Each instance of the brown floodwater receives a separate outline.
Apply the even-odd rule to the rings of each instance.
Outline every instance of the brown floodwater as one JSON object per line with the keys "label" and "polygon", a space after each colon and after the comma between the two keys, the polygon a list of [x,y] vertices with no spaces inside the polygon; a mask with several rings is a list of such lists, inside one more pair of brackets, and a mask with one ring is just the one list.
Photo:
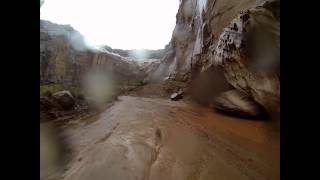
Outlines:
{"label": "brown floodwater", "polygon": [[279,132],[272,121],[262,121],[241,119],[220,114],[210,109],[192,103],[181,101],[172,101],[165,99],[121,96],[117,102],[93,120],[90,120],[90,124],[80,122],[76,125],[65,129],[67,140],[73,148],[73,158],[59,179],[70,180],[99,180],[103,179],[118,180],[226,180],[268,179],[273,180],[280,179],[280,137]]}

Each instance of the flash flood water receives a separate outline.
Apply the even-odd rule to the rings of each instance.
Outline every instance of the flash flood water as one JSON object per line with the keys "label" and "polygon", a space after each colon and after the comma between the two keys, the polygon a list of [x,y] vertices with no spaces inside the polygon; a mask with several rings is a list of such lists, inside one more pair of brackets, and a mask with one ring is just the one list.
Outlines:
{"label": "flash flood water", "polygon": [[237,179],[241,180],[250,179],[279,179],[280,175],[279,168],[279,132],[274,131],[273,124],[269,122],[253,121],[224,116],[209,109],[185,102],[173,102],[164,99],[121,96],[113,106],[91,120],[90,124],[78,122],[64,132],[69,142],[74,147],[73,160],[58,179],[72,180],[105,179],[130,180],[139,179],[161,180],[196,179]]}

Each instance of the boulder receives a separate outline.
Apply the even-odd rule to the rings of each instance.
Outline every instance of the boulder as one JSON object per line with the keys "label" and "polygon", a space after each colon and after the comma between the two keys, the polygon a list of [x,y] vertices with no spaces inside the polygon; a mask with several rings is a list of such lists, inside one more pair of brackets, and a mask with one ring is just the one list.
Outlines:
{"label": "boulder", "polygon": [[261,116],[265,114],[265,112],[261,106],[257,103],[248,95],[244,93],[234,89],[223,93],[215,99],[214,107],[218,110],[227,114],[242,117],[250,118],[257,117]]}
{"label": "boulder", "polygon": [[70,110],[74,107],[76,103],[74,98],[70,92],[65,90],[64,91],[60,91],[53,94],[52,96],[55,101],[60,105],[62,109],[60,110]]}
{"label": "boulder", "polygon": [[170,97],[171,100],[176,101],[183,98],[183,93],[185,93],[181,90],[180,90],[177,92],[172,94]]}

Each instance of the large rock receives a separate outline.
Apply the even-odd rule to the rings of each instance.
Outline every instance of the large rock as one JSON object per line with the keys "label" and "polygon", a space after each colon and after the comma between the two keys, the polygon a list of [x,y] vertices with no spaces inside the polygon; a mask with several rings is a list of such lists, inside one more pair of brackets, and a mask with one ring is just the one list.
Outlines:
{"label": "large rock", "polygon": [[70,110],[75,106],[76,102],[74,98],[70,92],[65,90],[66,91],[60,91],[53,94],[52,96],[57,103],[59,104],[63,111],[64,110]]}
{"label": "large rock", "polygon": [[183,98],[183,96],[184,92],[182,90],[178,90],[180,91],[173,93],[170,97],[171,100],[176,101]]}
{"label": "large rock", "polygon": [[223,93],[215,99],[214,107],[219,110],[228,114],[243,117],[256,117],[264,115],[265,113],[261,106],[248,96],[244,93],[243,93],[238,90],[231,90]]}

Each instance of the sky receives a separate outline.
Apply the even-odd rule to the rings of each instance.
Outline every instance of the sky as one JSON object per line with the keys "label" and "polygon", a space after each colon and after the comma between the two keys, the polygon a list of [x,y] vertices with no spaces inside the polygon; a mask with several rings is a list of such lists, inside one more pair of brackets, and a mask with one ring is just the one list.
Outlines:
{"label": "sky", "polygon": [[83,35],[88,43],[94,46],[103,45],[107,45],[113,48],[126,49],[162,49],[165,45],[169,43],[176,21],[176,14],[178,10],[179,0],[45,0],[45,1],[40,10],[40,19],[48,20],[54,23],[61,24],[69,24]]}

